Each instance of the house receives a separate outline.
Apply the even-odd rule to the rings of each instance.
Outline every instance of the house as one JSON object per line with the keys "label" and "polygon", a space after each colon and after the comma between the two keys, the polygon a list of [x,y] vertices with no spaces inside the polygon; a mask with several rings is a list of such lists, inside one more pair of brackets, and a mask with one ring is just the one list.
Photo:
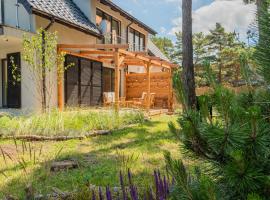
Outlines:
{"label": "house", "polygon": [[[0,108],[13,108],[25,110],[36,110],[41,108],[41,98],[36,92],[36,84],[31,78],[31,73],[22,58],[22,39],[24,34],[35,34],[40,27],[53,32],[57,31],[58,35],[59,50],[67,53],[65,64],[73,63],[75,66],[67,70],[63,79],[59,81],[56,72],[51,75],[50,79],[55,83],[52,89],[52,94],[47,99],[48,103],[51,107],[64,106],[93,106],[102,104],[102,93],[116,91],[117,100],[121,97],[127,97],[127,88],[128,80],[139,81],[134,74],[145,74],[145,78],[140,79],[146,87],[129,96],[128,98],[139,97],[143,91],[147,91],[147,79],[148,81],[148,92],[154,92],[150,88],[150,72],[157,73],[152,80],[156,79],[156,85],[159,85],[159,77],[158,73],[171,72],[171,65],[168,60],[155,45],[151,42],[150,38],[157,33],[153,29],[131,15],[110,0],[0,0]],[[12,80],[11,57],[19,69],[21,80],[14,84]],[[118,49],[118,46],[121,50],[121,55],[126,56],[121,61],[125,60],[125,64],[117,66],[119,73],[116,73],[115,54],[113,50]],[[156,91],[164,91],[166,102],[171,98],[172,91],[168,80],[166,87],[163,82]],[[145,63],[149,63],[153,65],[148,71],[149,78],[147,78],[147,68]],[[134,85],[130,86],[129,87],[138,87]],[[117,80],[119,84],[114,84]]]}

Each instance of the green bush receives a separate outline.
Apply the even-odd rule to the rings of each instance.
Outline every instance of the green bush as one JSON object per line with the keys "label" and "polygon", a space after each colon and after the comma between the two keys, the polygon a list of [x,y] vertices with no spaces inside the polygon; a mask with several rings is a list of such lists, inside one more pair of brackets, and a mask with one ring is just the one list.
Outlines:
{"label": "green bush", "polygon": [[[216,86],[212,94],[208,94],[199,100],[200,104],[200,110],[196,111],[192,110],[188,110],[181,115],[178,120],[181,130],[179,130],[172,124],[170,124],[171,129],[175,134],[184,144],[184,148],[192,152],[194,156],[198,156],[207,160],[214,166],[209,175],[215,183],[226,194],[221,199],[267,199],[270,195],[270,134],[269,111],[270,96],[267,90],[259,89],[255,91],[238,94],[236,94],[220,86]],[[208,108],[213,105],[214,117],[209,116]],[[211,101],[201,100],[202,99],[211,99]]]}

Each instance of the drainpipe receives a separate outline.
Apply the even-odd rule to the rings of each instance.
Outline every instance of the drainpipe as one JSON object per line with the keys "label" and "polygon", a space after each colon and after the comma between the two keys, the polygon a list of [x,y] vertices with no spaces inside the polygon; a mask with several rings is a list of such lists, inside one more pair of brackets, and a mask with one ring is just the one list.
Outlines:
{"label": "drainpipe", "polygon": [[45,111],[47,106],[46,103],[46,77],[45,60],[45,42],[46,44],[45,37],[45,31],[48,31],[54,23],[55,22],[54,18],[52,18],[49,24],[44,29],[42,32],[42,84],[43,100],[42,98],[43,106],[43,111]]}
{"label": "drainpipe", "polygon": [[16,7],[16,28],[19,28],[19,13],[18,15],[19,9],[18,11],[19,7],[19,3],[18,0],[17,0],[15,5]]}
{"label": "drainpipe", "polygon": [[127,29],[127,38],[126,36],[127,40],[127,44],[129,40],[129,30],[130,26],[134,23],[132,20],[130,24],[128,24]]}

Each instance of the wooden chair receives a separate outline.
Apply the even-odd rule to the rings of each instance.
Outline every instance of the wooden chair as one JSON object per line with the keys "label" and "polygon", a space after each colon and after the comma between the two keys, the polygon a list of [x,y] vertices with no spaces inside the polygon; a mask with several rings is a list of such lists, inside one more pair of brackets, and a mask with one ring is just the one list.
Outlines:
{"label": "wooden chair", "polygon": [[113,92],[104,92],[103,95],[103,102],[104,106],[108,106],[112,105],[115,101],[115,93]]}
{"label": "wooden chair", "polygon": [[151,93],[150,96],[150,108],[152,108],[155,104],[155,98],[156,94],[155,93]]}
{"label": "wooden chair", "polygon": [[147,99],[147,93],[145,92],[143,92],[141,97],[139,98],[133,98],[132,105],[139,107],[140,107],[145,104],[145,103]]}
{"label": "wooden chair", "polygon": [[[139,107],[146,108],[147,106],[147,96],[148,96],[146,92],[143,92],[142,97],[140,98],[135,99],[135,101],[133,101],[133,105],[137,107]],[[155,100],[155,93],[150,93],[150,108],[154,106]]]}

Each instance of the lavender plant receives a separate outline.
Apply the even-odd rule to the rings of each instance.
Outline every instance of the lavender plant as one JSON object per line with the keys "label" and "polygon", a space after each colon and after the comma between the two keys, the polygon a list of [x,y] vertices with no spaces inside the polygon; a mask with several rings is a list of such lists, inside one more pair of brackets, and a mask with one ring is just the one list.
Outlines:
{"label": "lavender plant", "polygon": [[127,183],[124,182],[125,178],[121,170],[119,174],[120,187],[114,189],[108,186],[104,188],[101,187],[89,189],[89,187],[85,188],[81,191],[75,195],[71,195],[73,196],[67,199],[69,200],[82,199],[82,200],[86,199],[97,200],[138,200],[142,199],[147,200],[164,200],[169,199],[170,192],[170,188],[173,188],[173,183],[172,179],[167,176],[162,176],[159,170],[155,170],[153,174],[154,183],[154,187],[141,187],[134,184],[131,171],[128,169],[127,176]]}

